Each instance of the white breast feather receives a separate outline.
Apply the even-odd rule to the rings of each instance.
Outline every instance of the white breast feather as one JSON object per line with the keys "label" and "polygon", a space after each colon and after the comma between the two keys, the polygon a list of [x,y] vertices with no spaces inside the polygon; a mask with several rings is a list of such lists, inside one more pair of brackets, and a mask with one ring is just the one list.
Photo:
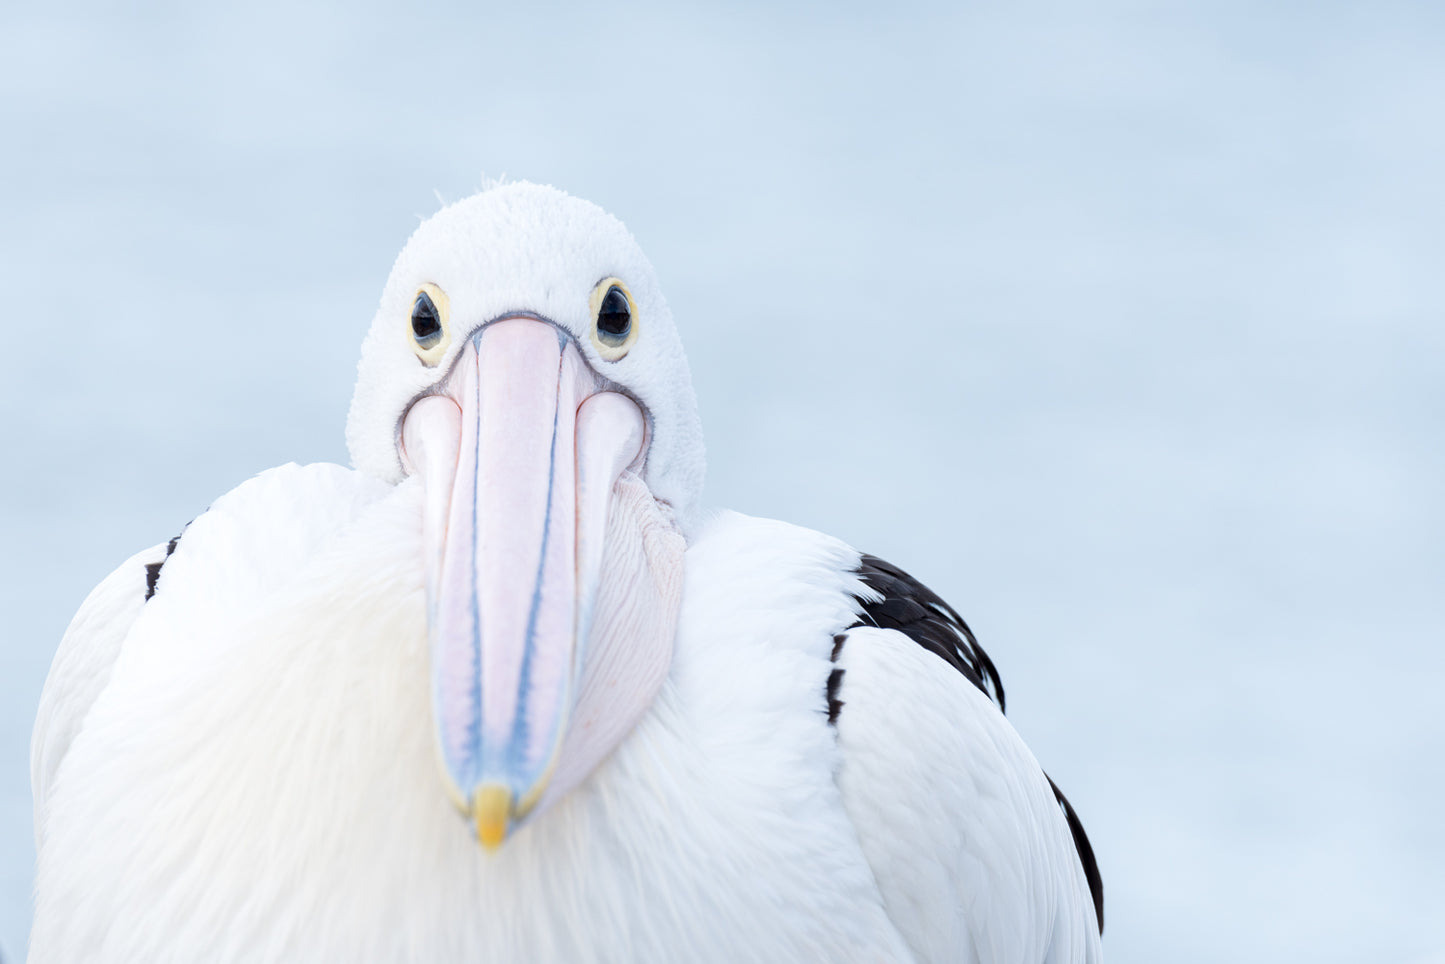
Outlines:
{"label": "white breast feather", "polygon": [[727,514],[705,527],[688,552],[687,585],[673,671],[652,712],[591,779],[492,857],[481,851],[441,790],[433,753],[415,485],[390,490],[334,467],[288,468],[239,488],[190,528],[131,633],[112,677],[55,778],[50,833],[41,854],[32,961],[419,960],[594,961],[908,961],[912,955],[889,919],[834,782],[839,752],[821,703],[833,633],[852,619],[847,594],[856,555],[836,541],[790,526]]}

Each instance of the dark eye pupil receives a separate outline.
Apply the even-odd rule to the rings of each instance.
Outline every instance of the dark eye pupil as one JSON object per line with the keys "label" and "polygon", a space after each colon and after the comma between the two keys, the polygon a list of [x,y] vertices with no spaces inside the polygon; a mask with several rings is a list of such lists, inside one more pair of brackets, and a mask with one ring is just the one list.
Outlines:
{"label": "dark eye pupil", "polygon": [[419,292],[412,310],[411,323],[416,342],[424,348],[431,347],[440,339],[441,325],[436,307],[426,292]]}
{"label": "dark eye pupil", "polygon": [[623,337],[630,331],[631,323],[630,305],[627,296],[619,287],[614,285],[608,291],[603,299],[599,310],[597,324],[600,331],[608,335]]}

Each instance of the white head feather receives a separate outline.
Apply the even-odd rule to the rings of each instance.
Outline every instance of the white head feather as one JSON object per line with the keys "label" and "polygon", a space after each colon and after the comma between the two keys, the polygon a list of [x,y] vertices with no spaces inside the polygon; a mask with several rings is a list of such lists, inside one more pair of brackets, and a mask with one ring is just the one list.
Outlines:
{"label": "white head feather", "polygon": [[[643,477],[654,497],[668,504],[680,521],[688,519],[700,498],[706,464],[700,422],[686,356],[651,265],[624,224],[599,207],[549,186],[512,181],[444,207],[417,229],[396,260],[362,349],[357,382],[348,417],[347,440],[353,464],[359,470],[394,484],[405,475],[396,445],[400,421],[410,403],[445,378],[468,335],[486,323],[514,314],[535,314],[569,331],[592,368],[636,398],[648,415],[650,438]],[[608,363],[597,354],[590,337],[589,294],[608,275],[622,279],[630,289],[640,330],[636,343],[624,359]],[[426,281],[439,286],[450,298],[451,346],[436,367],[424,366],[410,347],[410,314],[417,289]]]}

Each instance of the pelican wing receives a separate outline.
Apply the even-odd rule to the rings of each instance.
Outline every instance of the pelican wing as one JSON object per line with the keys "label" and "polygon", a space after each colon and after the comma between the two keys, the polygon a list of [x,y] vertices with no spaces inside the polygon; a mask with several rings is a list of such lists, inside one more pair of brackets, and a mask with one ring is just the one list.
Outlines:
{"label": "pelican wing", "polygon": [[147,599],[153,594],[159,571],[177,542],[173,540],[149,548],[130,557],[91,591],[70,623],[54,658],[42,693],[32,740],[31,769],[37,846],[44,835],[46,806],[52,780],[92,705],[106,685],[125,638]]}
{"label": "pelican wing", "polygon": [[[132,556],[93,590],[73,619],[62,640],[44,686],[32,741],[32,780],[37,847],[43,844],[51,794],[57,772],[95,702],[110,682],[114,666],[143,609],[153,597],[168,597],[167,580],[181,579],[177,600],[219,621],[240,618],[254,602],[286,581],[338,527],[391,488],[339,466],[322,463],[302,467],[291,463],[265,471],[220,498],[176,538]],[[190,648],[205,644],[203,637],[183,641]]]}
{"label": "pelican wing", "polygon": [[834,640],[835,669],[828,688],[830,718],[834,719],[844,760],[838,778],[845,804],[892,918],[921,960],[1026,964],[1099,961],[1103,887],[1081,823],[1003,714],[1003,688],[996,669],[956,611],[904,572],[868,555],[860,563],[859,623]]}

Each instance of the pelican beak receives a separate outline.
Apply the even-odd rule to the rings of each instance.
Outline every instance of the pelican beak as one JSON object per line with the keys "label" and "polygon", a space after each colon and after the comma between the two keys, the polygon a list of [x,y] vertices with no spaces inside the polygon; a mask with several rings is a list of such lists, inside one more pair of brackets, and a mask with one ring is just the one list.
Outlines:
{"label": "pelican beak", "polygon": [[405,464],[425,487],[423,526],[434,718],[445,785],[484,848],[494,850],[536,807],[552,781],[578,699],[614,491],[627,469],[640,465],[645,435],[643,414],[635,402],[603,386],[566,334],[546,321],[510,317],[477,330],[438,391],[415,402],[404,417],[401,440]]}

